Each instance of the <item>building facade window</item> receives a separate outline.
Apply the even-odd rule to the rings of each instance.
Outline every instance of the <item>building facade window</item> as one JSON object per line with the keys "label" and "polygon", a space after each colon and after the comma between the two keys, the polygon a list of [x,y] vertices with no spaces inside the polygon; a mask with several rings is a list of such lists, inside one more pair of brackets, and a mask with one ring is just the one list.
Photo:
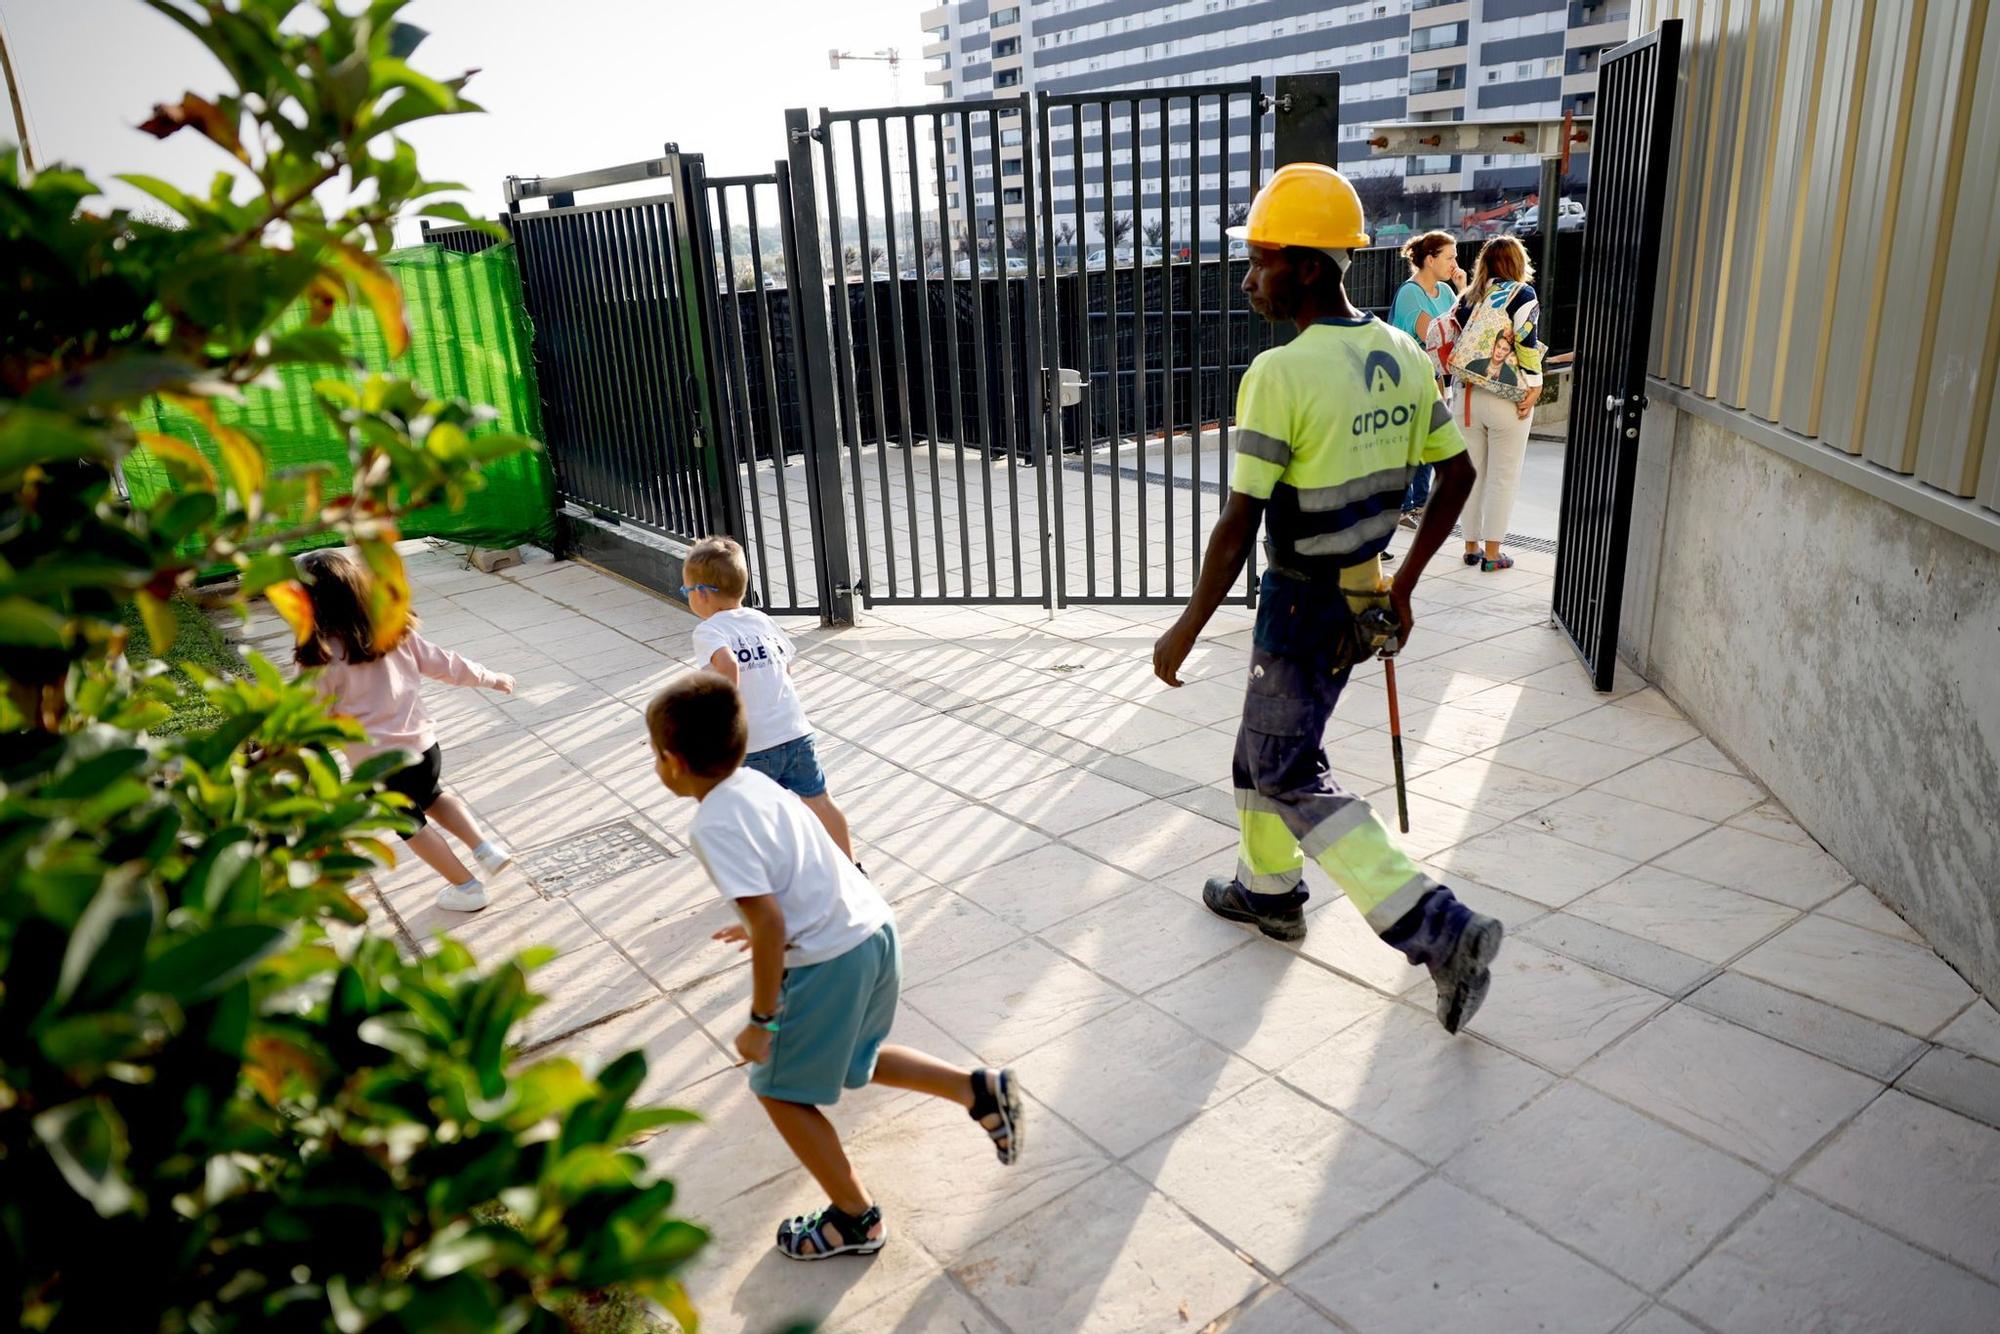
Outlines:
{"label": "building facade window", "polygon": [[996,40],[992,46],[992,55],[996,58],[1011,56],[1017,54],[1020,50],[1020,39],[1012,37]]}
{"label": "building facade window", "polygon": [[1410,38],[1410,50],[1416,52],[1442,49],[1465,44],[1467,26],[1463,23],[1449,23],[1415,30]]}
{"label": "building facade window", "polygon": [[1008,88],[1018,86],[1021,81],[1021,71],[1017,69],[1010,69],[996,72],[994,76],[994,86],[998,88]]}
{"label": "building facade window", "polygon": [[1017,205],[1023,203],[1023,187],[1005,187],[1002,193],[1003,203]]}
{"label": "building facade window", "polygon": [[1018,6],[992,10],[987,20],[992,28],[1002,27],[1019,22],[1020,12]]}

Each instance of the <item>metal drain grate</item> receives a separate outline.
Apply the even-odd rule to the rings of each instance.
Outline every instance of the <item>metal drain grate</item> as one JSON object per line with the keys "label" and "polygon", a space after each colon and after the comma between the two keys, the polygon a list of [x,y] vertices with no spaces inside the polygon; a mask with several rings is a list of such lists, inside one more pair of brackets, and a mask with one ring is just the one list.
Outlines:
{"label": "metal drain grate", "polygon": [[516,866],[544,896],[563,897],[581,889],[587,890],[631,872],[668,861],[674,855],[627,821],[621,820],[586,830],[542,847],[517,854]]}

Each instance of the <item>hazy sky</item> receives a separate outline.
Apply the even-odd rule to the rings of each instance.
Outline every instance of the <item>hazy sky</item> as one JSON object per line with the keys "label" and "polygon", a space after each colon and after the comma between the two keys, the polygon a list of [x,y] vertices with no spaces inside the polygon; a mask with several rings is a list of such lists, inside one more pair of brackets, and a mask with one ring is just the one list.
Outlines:
{"label": "hazy sky", "polygon": [[[926,101],[917,19],[925,0],[413,0],[404,17],[432,32],[413,63],[440,78],[479,68],[467,92],[488,114],[420,124],[409,134],[429,177],[465,182],[469,207],[489,216],[500,208],[504,175],[550,175],[654,157],[666,140],[705,154],[711,174],[766,171],[784,149],[782,111],[789,106],[880,106],[896,101],[885,64],[828,67],[829,48],[866,52],[894,46],[902,52],[901,100]],[[155,102],[220,88],[220,71],[194,39],[135,0],[0,0],[40,159],[79,164],[123,204],[139,198],[109,180],[117,172],[139,171],[200,187],[228,159],[189,132],[161,144],[134,130]],[[0,118],[0,137],[12,140],[11,124]]]}

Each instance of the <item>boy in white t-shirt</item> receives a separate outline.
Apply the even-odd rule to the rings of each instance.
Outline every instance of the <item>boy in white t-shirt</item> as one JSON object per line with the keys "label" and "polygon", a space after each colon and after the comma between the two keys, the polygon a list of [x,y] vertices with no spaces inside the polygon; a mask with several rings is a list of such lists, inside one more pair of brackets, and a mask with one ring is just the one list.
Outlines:
{"label": "boy in white t-shirt", "polygon": [[829,1195],[825,1209],[787,1220],[778,1227],[777,1248],[790,1259],[811,1260],[876,1253],[888,1238],[879,1207],[859,1180],[823,1107],[837,1102],[842,1091],[879,1083],[956,1102],[987,1131],[1002,1164],[1013,1164],[1021,1146],[1022,1095],[1011,1070],[959,1068],[910,1048],[884,1045],[894,1019],[900,987],[900,953],[891,908],[861,870],[839,852],[823,827],[767,777],[744,766],[748,728],[738,689],[717,674],[698,671],[677,679],[651,699],[646,714],[658,777],[669,790],[700,802],[690,833],[694,850],[716,886],[738,908],[743,923],[716,933],[715,939],[740,944],[752,954],[750,1012],[734,1046],[754,1067],[749,1084],[787,1144]]}
{"label": "boy in white t-shirt", "polygon": [[701,622],[692,633],[698,663],[738,685],[749,724],[749,753],[743,763],[801,797],[851,862],[853,855],[847,820],[827,793],[827,782],[816,755],[812,731],[790,676],[790,663],[797,650],[780,628],[763,612],[742,606],[748,585],[747,559],[740,544],[728,537],[710,536],[695,543],[685,560],[682,595]]}

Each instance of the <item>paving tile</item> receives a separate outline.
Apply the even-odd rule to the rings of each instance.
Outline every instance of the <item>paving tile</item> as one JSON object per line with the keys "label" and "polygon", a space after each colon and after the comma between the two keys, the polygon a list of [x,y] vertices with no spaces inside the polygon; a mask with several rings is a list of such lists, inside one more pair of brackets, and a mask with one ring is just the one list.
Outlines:
{"label": "paving tile", "polygon": [[2000,1064],[2000,1014],[1989,1002],[1978,1000],[1937,1034],[1936,1041]]}
{"label": "paving tile", "polygon": [[1201,726],[1190,719],[1134,702],[1115,705],[1097,712],[1049,724],[1063,734],[1109,752],[1121,754],[1131,753],[1197,730]]}
{"label": "paving tile", "polygon": [[[1311,898],[1307,902],[1307,937],[1289,948],[1363,984],[1389,994],[1399,994],[1428,979],[1425,969],[1411,964],[1401,952],[1385,944],[1337,888],[1328,888],[1316,871],[1308,871]],[[1175,881],[1175,888],[1198,902],[1198,887]],[[1244,934],[1255,934],[1252,928],[1240,928]]]}
{"label": "paving tile", "polygon": [[1024,1113],[1032,1147],[1012,1167],[999,1165],[982,1131],[958,1108],[926,1099],[899,1116],[867,1126],[846,1141],[850,1159],[905,1241],[937,1255],[958,1255],[1016,1220],[1031,1215],[1108,1166],[1110,1161],[1031,1097]]}
{"label": "paving tile", "polygon": [[670,992],[735,965],[736,948],[714,939],[715,933],[741,921],[735,908],[719,897],[683,913],[663,917],[619,933],[608,933],[657,986]]}
{"label": "paving tile", "polygon": [[1202,1334],[1330,1334],[1338,1328],[1332,1321],[1308,1305],[1284,1287],[1273,1284],[1263,1289],[1255,1299],[1207,1327]]}
{"label": "paving tile", "polygon": [[1448,802],[1413,793],[1406,794],[1406,804],[1410,825],[1408,833],[1400,831],[1395,795],[1392,789],[1369,799],[1376,815],[1391,832],[1391,839],[1412,858],[1428,858],[1478,835],[1499,827],[1500,821],[1487,814],[1471,811]]}
{"label": "paving tile", "polygon": [[477,959],[490,962],[510,957],[529,947],[545,946],[563,951],[580,949],[601,940],[596,930],[566,903],[545,901],[517,879],[509,889],[496,886],[492,905],[477,913],[451,912],[436,908],[434,898],[440,883],[427,882],[407,894],[387,896],[411,935],[419,944],[427,946],[442,933],[466,946]]}
{"label": "paving tile", "polygon": [[1725,972],[1690,995],[1685,1003],[1879,1080],[1888,1081],[1907,1068],[1925,1046],[1922,1040],[1902,1031],[1734,972]]}
{"label": "paving tile", "polygon": [[667,1101],[687,1087],[730,1069],[735,1062],[671,1001],[662,999],[572,1034],[536,1056],[564,1055],[573,1058],[591,1075],[628,1050],[641,1050],[647,1061],[647,1075],[632,1099],[637,1106]]}
{"label": "paving tile", "polygon": [[1813,846],[1817,843],[1777,802],[1772,801],[1743,812],[1727,821],[1733,826],[1803,846]]}
{"label": "paving tile", "polygon": [[[1349,790],[1393,783],[1394,769],[1392,739],[1386,730],[1370,728],[1326,740],[1323,748],[1333,779]],[[1462,758],[1458,753],[1412,740],[1406,735],[1404,747],[1405,779],[1414,778]]]}
{"label": "paving tile", "polygon": [[1548,1331],[1611,1331],[1642,1305],[1643,1294],[1456,1186],[1434,1178],[1423,1183],[1377,1217],[1360,1226],[1290,1276],[1289,1284],[1355,1328],[1387,1334],[1430,1334],[1447,1329],[1479,1330],[1484,1334],[1538,1334]]}
{"label": "paving tile", "polygon": [[1040,833],[983,807],[969,805],[891,832],[869,834],[870,841],[941,883],[948,883],[1048,844],[1049,839]]}
{"label": "paving tile", "polygon": [[1741,774],[1740,768],[1705,737],[1687,743],[1670,753],[1672,758],[1727,774]]}
{"label": "paving tile", "polygon": [[1679,815],[1592,788],[1561,799],[1521,819],[1520,823],[1583,846],[1637,861],[1646,861],[1694,838],[1713,827],[1710,822]]}
{"label": "paving tile", "polygon": [[1517,822],[1468,840],[1432,859],[1448,870],[1553,908],[1562,906],[1632,869],[1632,861],[1576,845]]}
{"label": "paving tile", "polygon": [[1558,1072],[1567,1073],[1654,1013],[1663,1003],[1659,994],[1519,940],[1507,943],[1492,968],[1492,991],[1468,1029]]}
{"label": "paving tile", "polygon": [[1148,800],[1146,793],[1085,771],[1072,768],[993,797],[989,804],[1015,819],[1050,834],[1060,836],[1132,808]]}
{"label": "paving tile", "polygon": [[1143,886],[1040,931],[1043,939],[1099,974],[1137,993],[1189,972],[1242,943],[1242,932],[1166,885]]}
{"label": "paving tile", "polygon": [[839,790],[829,774],[829,793],[848,820],[851,831],[878,836],[891,834],[919,822],[968,807],[968,799],[913,771],[899,770],[894,775],[851,792]]}
{"label": "paving tile", "polygon": [[[1596,690],[1594,682],[1580,662],[1572,659],[1519,678],[1516,683],[1537,689],[1583,697],[1594,703],[1602,702],[1605,696]],[[1621,662],[1615,665],[1614,687],[1609,697],[1617,698],[1643,688],[1645,683]]]}
{"label": "paving tile", "polygon": [[1110,984],[1035,940],[1022,940],[956,968],[939,978],[905,991],[907,1002],[990,1064],[1005,1064],[1049,1040],[1121,1005],[1127,997]]}
{"label": "paving tile", "polygon": [[1716,1145],[1723,1146],[1770,1172],[1783,1172],[1808,1149],[1880,1092],[1879,1083],[1745,1029],[1683,1006],[1674,1006],[1579,1071],[1579,1079]]}
{"label": "paving tile", "polygon": [[1714,970],[1711,963],[1563,911],[1543,915],[1516,933],[1516,937],[1665,995],[1678,997],[1695,986]]}
{"label": "paving tile", "polygon": [[1148,999],[1218,1045],[1266,1069],[1277,1068],[1391,1002],[1379,995],[1259,938],[1188,975],[1148,993]]}
{"label": "paving tile", "polygon": [[1187,1027],[1143,1001],[1132,1001],[1033,1050],[1016,1066],[1024,1085],[1041,1101],[1115,1156],[1125,1156],[1260,1078],[1252,1065],[1193,1034]]}
{"label": "paving tile", "polygon": [[1232,1243],[1274,1272],[1286,1271],[1417,1180],[1423,1165],[1306,1097],[1266,1079],[1132,1156],[1131,1168]]}
{"label": "paving tile", "polygon": [[1501,683],[1475,693],[1461,695],[1450,701],[1464,709],[1506,720],[1514,729],[1509,735],[1520,735],[1527,731],[1538,730],[1598,707],[1599,698],[1555,693],[1516,683]]}
{"label": "paving tile", "polygon": [[1020,930],[947,888],[933,888],[897,900],[895,908],[903,966],[903,984],[906,996],[910,989],[940,977],[964,963],[1001,948],[1021,938]]}
{"label": "paving tile", "polygon": [[1547,730],[1506,741],[1483,755],[1488,760],[1574,783],[1594,784],[1643,761],[1641,753]]}
{"label": "paving tile", "polygon": [[1803,918],[1736,962],[1734,970],[1920,1035],[1936,1031],[1977,995],[1952,969],[1925,946],[1911,944],[1826,917],[1814,915]]}
{"label": "paving tile", "polygon": [[[680,1089],[670,1097],[670,1105],[697,1113],[703,1120],[689,1125],[670,1127],[637,1146],[648,1163],[674,1180],[678,1208],[695,1216],[712,1217],[724,1202],[781,1177],[798,1175],[803,1171],[748,1088],[748,1066],[724,1070]],[[747,1243],[753,1251],[767,1247],[775,1230],[774,1225]],[[837,1114],[845,1124],[859,1096],[850,1092]]]}
{"label": "paving tile", "polygon": [[1991,1280],[2000,1279],[2000,1130],[1894,1090],[1879,1098],[1796,1175],[1797,1184],[1909,1240],[1940,1253]]}
{"label": "paving tile", "polygon": [[1813,908],[1829,900],[1853,882],[1841,865],[1818,848],[1805,848],[1734,828],[1720,827],[1658,859],[1662,868],[1801,908]]}
{"label": "paving tile", "polygon": [[1566,1082],[1473,1142],[1445,1166],[1446,1175],[1506,1207],[1641,1288],[1655,1292],[1678,1275],[1770,1188],[1771,1179],[1738,1161],[1577,1084]]}
{"label": "paving tile", "polygon": [[[1104,1172],[1036,1213],[991,1236],[957,1260],[951,1270],[968,1291],[1012,1329],[1118,1333],[1199,1329],[1258,1289],[1263,1281],[1256,1271],[1144,1183],[1123,1171]],[[1051,1236],[1063,1237],[1063,1245],[1050,1247]]]}
{"label": "paving tile", "polygon": [[1656,1305],[1644,1312],[1634,1321],[1625,1327],[1621,1334],[1701,1334],[1700,1329],[1689,1321],[1665,1307]]}
{"label": "paving tile", "polygon": [[1536,729],[1534,724],[1516,720],[1510,715],[1498,715],[1450,703],[1443,703],[1423,714],[1419,722],[1405,724],[1404,733],[1407,742],[1412,740],[1463,756],[1472,756],[1492,748],[1510,737],[1526,735]]}
{"label": "paving tile", "polygon": [[1503,821],[1516,818],[1578,790],[1578,784],[1499,764],[1486,757],[1463,759],[1408,780],[1409,792],[1445,801],[1478,814]]}
{"label": "paving tile", "polygon": [[1069,768],[1066,761],[1030,746],[1007,740],[994,740],[956,755],[923,764],[922,771],[926,777],[982,800],[988,800],[1031,782],[1064,772]]}
{"label": "paving tile", "polygon": [[645,977],[608,942],[599,942],[566,951],[528,976],[531,988],[546,999],[510,1037],[514,1044],[522,1047],[543,1043],[655,998],[660,994]]}
{"label": "paving tile", "polygon": [[1668,751],[1700,736],[1699,730],[1685,720],[1627,706],[1622,702],[1605,705],[1552,725],[1556,732],[1651,755]]}
{"label": "paving tile", "polygon": [[1761,787],[1731,770],[1721,771],[1668,756],[1651,759],[1600,781],[1598,790],[1697,818],[1715,821],[1728,820],[1754,807],[1765,798]]}
{"label": "paving tile", "polygon": [[1913,944],[1927,946],[1923,937],[1865,886],[1857,884],[1819,909],[1820,914],[1872,930]]}
{"label": "paving tile", "polygon": [[957,892],[1024,931],[1038,931],[1144,886],[1143,880],[1069,847],[1049,843],[1025,854],[973,872],[953,882]]}
{"label": "paving tile", "polygon": [[1667,1300],[1725,1334],[1904,1334],[1990,1330],[2000,1306],[2000,1290],[1794,1190],[1784,1189],[1671,1289]]}
{"label": "paving tile", "polygon": [[996,740],[994,733],[953,718],[937,716],[924,718],[877,731],[878,724],[871,722],[857,731],[851,721],[845,729],[830,721],[826,724],[833,730],[859,741],[877,752],[894,757],[900,766],[922,772],[929,763],[947,759]]}
{"label": "paving tile", "polygon": [[1219,871],[1238,840],[1234,829],[1170,804],[1156,800],[1068,835],[1068,842],[1145,880],[1157,880],[1195,864],[1215,861]]}
{"label": "paving tile", "polygon": [[1898,1088],[1990,1126],[2000,1127],[2000,1065],[1945,1047],[1936,1047],[1927,1052],[1897,1083]]}
{"label": "paving tile", "polygon": [[1195,783],[1206,783],[1230,776],[1235,737],[1213,728],[1201,727],[1128,753],[1133,760],[1182,776]]}
{"label": "paving tile", "polygon": [[1393,1006],[1368,1015],[1281,1069],[1280,1077],[1354,1121],[1427,1162],[1440,1163],[1487,1125],[1500,1121],[1552,1082],[1550,1074],[1482,1041],[1446,1035],[1431,1015],[1406,1006]]}
{"label": "paving tile", "polygon": [[1566,906],[1566,912],[1714,964],[1725,963],[1797,918],[1795,909],[1649,866],[1642,866]]}

